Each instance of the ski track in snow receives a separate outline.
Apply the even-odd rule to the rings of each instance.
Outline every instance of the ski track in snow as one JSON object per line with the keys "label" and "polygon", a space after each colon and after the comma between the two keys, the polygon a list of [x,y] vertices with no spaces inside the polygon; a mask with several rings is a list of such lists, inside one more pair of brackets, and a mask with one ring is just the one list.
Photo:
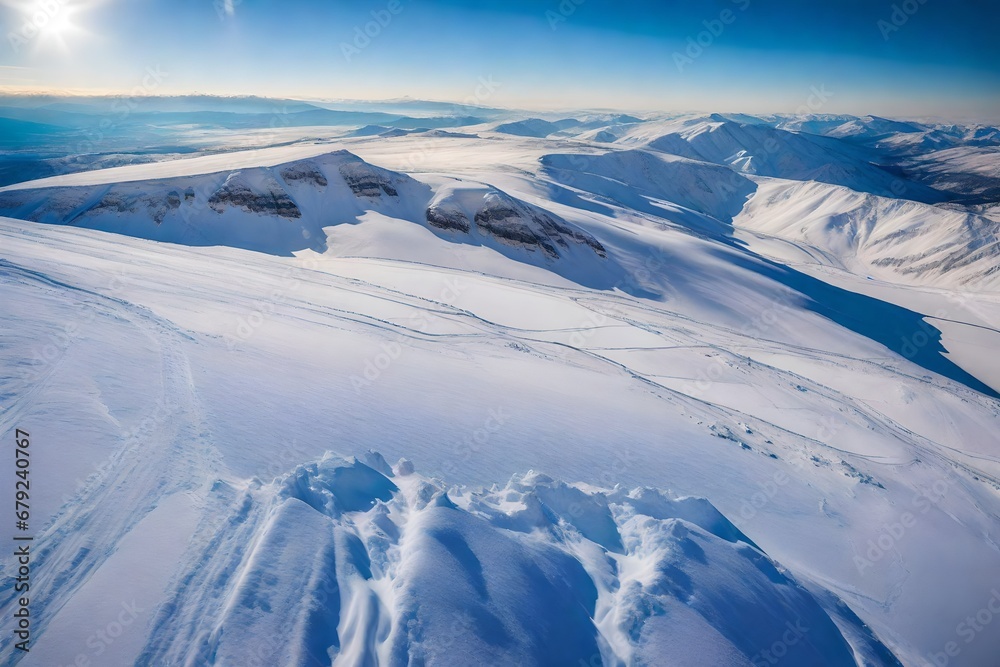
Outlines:
{"label": "ski track in snow", "polygon": [[[144,627],[145,641],[135,665],[569,664],[654,665],[664,655],[745,666],[789,624],[806,617],[815,629],[796,647],[801,664],[896,664],[894,654],[908,664],[939,644],[921,637],[920,617],[906,614],[934,566],[922,554],[938,538],[930,528],[898,542],[878,564],[879,582],[854,572],[850,560],[932,482],[947,479],[949,493],[925,519],[965,545],[980,544],[964,561],[981,570],[998,564],[1000,457],[986,440],[1000,413],[998,401],[924,369],[796,304],[780,306],[791,324],[741,329],[741,322],[784,301],[777,282],[716,263],[714,244],[731,242],[691,224],[707,224],[704,213],[689,211],[660,219],[653,207],[624,218],[553,203],[554,224],[596,236],[608,249],[608,261],[566,244],[550,259],[503,239],[455,237],[406,217],[425,206],[391,201],[386,189],[347,224],[326,227],[327,247],[278,258],[238,250],[128,241],[103,233],[0,219],[0,288],[10,299],[30,299],[34,289],[67,303],[81,301],[155,351],[159,401],[171,411],[137,434],[121,433],[106,466],[54,512],[36,538],[32,587],[35,641],[51,641],[45,630],[139,524],[169,496],[192,497],[199,521],[164,596]],[[452,396],[481,393],[490,383],[459,384],[489,358],[545,376],[601,378],[585,389],[640,404],[647,413],[669,415],[672,439],[655,469],[628,475],[659,480],[657,486],[697,483],[733,515],[777,469],[796,479],[760,512],[729,522],[704,500],[679,500],[666,492],[571,486],[531,472],[489,490],[448,485],[483,473],[460,461],[445,481],[414,473],[408,461],[391,468],[371,448],[406,452],[406,427],[387,425],[400,441],[315,442],[259,479],[235,472],[235,462],[261,456],[257,442],[241,453],[229,432],[240,433],[204,371],[223,376],[234,359],[275,368],[284,335],[307,347],[325,339],[347,347],[335,358],[295,351],[315,376],[341,378],[390,341],[404,352],[365,393],[329,384],[328,409],[385,404],[414,389],[404,371],[452,382]],[[545,199],[525,185],[540,174],[515,165],[471,186],[460,177],[432,174],[404,186],[415,194],[443,187],[464,207],[485,192],[526,216]],[[660,243],[688,273],[668,266],[656,299],[611,288],[636,245]],[[31,407],[73,375],[62,355],[28,382],[8,377],[2,391],[15,400],[0,418],[5,433],[33,418]],[[760,227],[740,230],[761,241],[761,256],[778,245],[830,270],[848,272],[855,265],[836,250]],[[252,311],[292,270],[295,278],[257,330],[228,350],[223,323]],[[603,176],[616,190],[604,197],[580,176],[566,184],[583,201],[620,212],[636,201],[627,179]],[[820,521],[849,545],[839,561],[791,538]],[[115,187],[97,187],[66,219],[78,222]],[[105,294],[100,277],[120,268],[132,276],[122,293]],[[712,463],[746,469],[748,478],[712,483]],[[4,622],[0,659],[35,664],[5,643],[13,626]],[[606,470],[574,461],[571,474],[596,481]],[[670,479],[680,465],[705,477],[696,481]],[[591,263],[607,283],[581,285]],[[965,589],[949,609],[963,609],[977,599]],[[996,328],[953,318],[939,318],[992,334]],[[377,167],[378,182],[400,187],[398,177]],[[710,295],[702,305],[674,277]],[[544,426],[543,404],[525,427]],[[288,153],[311,160],[315,149],[296,147]],[[440,365],[422,367],[424,354],[440,354]],[[948,574],[941,588],[961,583],[961,571]],[[518,381],[498,378],[500,392],[518,387]],[[709,464],[692,463],[689,453],[703,450]],[[541,239],[529,224],[514,236]],[[13,589],[5,587],[0,606],[13,604]],[[487,396],[476,399],[484,412],[497,404]],[[444,297],[450,279],[466,287]],[[298,409],[291,396],[274,411]],[[318,455],[330,449],[361,460]],[[83,337],[73,346],[109,345]],[[823,197],[840,186],[815,185]],[[629,157],[653,165],[650,152]],[[818,496],[820,512],[801,504]],[[786,186],[756,179],[775,192]],[[872,516],[853,504],[871,502]]]}
{"label": "ski track in snow", "polygon": [[[113,551],[114,546],[166,496],[182,491],[197,490],[203,480],[183,477],[183,469],[209,471],[218,466],[200,411],[189,365],[179,340],[191,338],[170,323],[131,303],[88,292],[88,296],[96,297],[111,316],[122,318],[158,346],[161,362],[162,403],[169,406],[175,419],[159,420],[153,429],[143,430],[142,437],[125,438],[121,447],[109,459],[111,463],[67,503],[36,538],[40,548],[34,555],[34,565],[39,573],[33,583],[38,621],[35,630],[43,634],[47,622]],[[71,290],[77,289],[39,273],[4,262],[4,268],[27,280]],[[32,396],[28,391],[16,405],[13,414],[4,414],[4,422],[14,424],[20,415],[16,409]],[[108,507],[129,508],[126,512],[107,514]],[[13,599],[8,596],[3,602],[8,605]],[[44,386],[44,378],[37,386]]]}
{"label": "ski track in snow", "polygon": [[[56,546],[38,554],[39,570],[64,572],[63,578],[41,579],[37,586],[61,592],[47,597],[39,616],[54,614],[109,554],[89,545],[117,543],[162,497],[180,491],[207,492],[197,484],[221,470],[204,427],[183,346],[200,344],[197,338],[143,308],[121,300],[101,298],[110,313],[125,320],[159,346],[163,400],[176,407],[181,419],[168,421],[141,441],[134,440],[112,457],[116,463],[60,511],[38,541]],[[205,520],[194,543],[205,543],[204,552],[177,570],[190,573],[178,582],[174,601],[162,608],[150,636],[171,638],[166,644],[152,640],[139,664],[195,664],[215,653],[227,613],[241,593],[238,582],[257,543],[265,539],[271,517],[262,489],[237,489],[219,479],[203,503],[216,509],[206,514],[226,518]],[[752,363],[756,371],[778,376],[772,382],[803,386],[835,405],[845,405],[872,425],[898,437],[911,448],[947,466],[959,465],[947,456],[948,447],[921,438],[875,410],[834,389],[726,349],[763,345],[787,349],[787,345],[713,327],[711,333],[693,334],[703,323],[660,306],[651,307],[624,296],[606,295],[596,298],[584,292],[568,290],[565,298],[603,317],[603,328],[635,327],[662,339],[669,349],[703,349],[723,354],[736,363]],[[705,421],[725,416],[730,423],[745,423],[782,437],[778,442],[799,442],[799,446],[877,462],[879,458],[854,454],[707,399],[690,397],[590,348],[556,343],[565,353],[559,357],[568,364],[583,356],[643,382],[658,396]],[[551,349],[554,344],[544,336],[588,329],[584,328],[534,329],[506,326],[449,304],[341,276],[324,274],[322,279],[345,285],[341,288],[383,302],[398,304],[423,303],[450,319],[468,320],[484,337]],[[350,609],[352,622],[344,626],[345,654],[351,662],[361,655],[378,655],[385,638],[374,629],[392,626],[389,594],[371,582],[351,593],[366,601],[360,609]],[[302,302],[301,310],[344,324],[425,337],[426,333],[357,311],[323,308]],[[297,637],[302,644],[294,655],[281,658],[291,664],[323,664],[308,657],[310,629],[287,627],[278,634]],[[125,503],[136,509],[116,524],[99,524],[99,508]],[[29,280],[66,288],[61,282],[7,263],[6,268]],[[594,620],[618,613],[614,595],[604,600]],[[218,617],[185,617],[178,609],[207,610],[217,607]],[[795,353],[823,359],[837,356],[802,346]],[[179,472],[191,468],[202,471],[197,478],[184,481]],[[338,585],[326,581],[327,594],[342,597]],[[965,471],[996,482],[982,471],[963,465]],[[400,509],[400,535],[406,534],[405,511]],[[537,290],[532,284],[513,281],[520,289]],[[195,646],[195,658],[170,651],[186,651]],[[891,607],[897,592],[879,604]],[[898,461],[894,465],[905,466],[913,461]],[[320,548],[336,551],[332,543]],[[654,349],[623,347],[618,350]],[[619,647],[629,643],[617,638]],[[541,353],[552,360],[553,352]]]}

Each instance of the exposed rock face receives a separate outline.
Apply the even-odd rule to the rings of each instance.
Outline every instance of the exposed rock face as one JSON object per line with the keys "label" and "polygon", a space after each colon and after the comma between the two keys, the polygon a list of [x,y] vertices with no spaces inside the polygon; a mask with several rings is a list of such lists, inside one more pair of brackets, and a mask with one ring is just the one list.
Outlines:
{"label": "exposed rock face", "polygon": [[301,183],[310,184],[321,187],[325,187],[329,184],[327,179],[318,166],[313,163],[307,162],[294,163],[283,168],[280,173],[281,177],[289,184]]}
{"label": "exposed rock face", "polygon": [[[321,228],[333,222],[323,207],[336,206],[337,215],[349,220],[373,209],[397,219],[423,222],[427,228],[448,234],[453,242],[467,236],[469,242],[490,246],[508,254],[507,247],[532,253],[531,261],[549,261],[577,253],[594,252],[599,258],[607,258],[605,247],[586,231],[550,212],[512,196],[489,185],[456,179],[441,186],[430,202],[425,197],[432,194],[432,188],[404,174],[373,166],[345,150],[280,165],[166,179],[33,190],[0,191],[0,213],[42,222],[88,226],[196,244],[226,244],[233,240],[236,246],[259,250],[285,252],[302,247],[303,239],[324,238]],[[216,217],[223,214],[240,230],[235,233],[229,224],[219,225]]]}
{"label": "exposed rock face", "polygon": [[[477,212],[475,216],[476,225],[482,230],[487,232],[503,242],[513,245],[527,246],[530,250],[536,247],[541,248],[546,254],[554,258],[559,257],[558,253],[550,240],[534,231],[526,224],[521,212],[506,202],[502,201],[492,201]],[[565,240],[560,245],[566,246]]]}
{"label": "exposed rock face", "polygon": [[981,282],[987,277],[1000,271],[1000,264],[996,263],[1000,255],[1000,242],[995,240],[990,244],[976,248],[974,243],[955,249],[948,246],[937,246],[920,253],[898,257],[884,257],[872,261],[873,266],[891,268],[905,275],[912,274],[919,275],[927,273],[946,273],[971,266],[980,263],[993,265],[963,282]]}
{"label": "exposed rock face", "polygon": [[398,194],[389,172],[360,161],[341,165],[339,169],[341,175],[352,191],[357,197],[380,198],[383,194],[397,198]]}
{"label": "exposed rock face", "polygon": [[231,174],[226,181],[208,200],[208,205],[218,213],[222,213],[226,207],[234,207],[258,214],[275,215],[290,219],[297,219],[301,217],[301,212],[295,203],[275,179],[268,177],[264,179],[262,184],[254,187],[244,178],[242,172],[237,171]]}
{"label": "exposed rock face", "polygon": [[490,186],[445,186],[424,213],[429,227],[445,231],[484,236],[505,246],[522,248],[531,252],[539,250],[549,259],[558,259],[564,252],[580,246],[588,247],[600,257],[606,257],[606,250],[594,237],[551,213],[513,197]]}
{"label": "exposed rock face", "polygon": [[168,212],[180,208],[181,200],[179,193],[172,191],[164,196],[156,195],[139,195],[111,190],[103,195],[96,204],[81,214],[88,217],[98,216],[108,213],[116,214],[135,213],[145,208],[150,216],[157,225],[161,224]]}
{"label": "exposed rock face", "polygon": [[147,206],[154,221],[158,225],[162,223],[165,217],[168,212],[180,208],[181,200],[179,193],[175,191],[171,191],[167,195],[165,200],[159,201],[149,201]]}
{"label": "exposed rock face", "polygon": [[530,250],[538,248],[551,258],[559,258],[559,253],[556,247],[569,248],[571,243],[587,245],[601,257],[606,257],[606,250],[598,241],[588,234],[572,228],[566,223],[545,212],[526,205],[500,192],[491,192],[484,199],[484,205],[475,215],[475,222],[478,228],[490,234],[507,245],[522,246]]}
{"label": "exposed rock face", "polygon": [[107,212],[119,213],[134,212],[139,198],[134,196],[131,197],[114,192],[107,192],[97,204],[92,207],[88,213],[92,212],[96,214]]}
{"label": "exposed rock face", "polygon": [[453,230],[465,233],[469,233],[471,226],[468,218],[461,210],[440,206],[432,206],[427,210],[426,217],[428,224],[434,227],[445,230]]}

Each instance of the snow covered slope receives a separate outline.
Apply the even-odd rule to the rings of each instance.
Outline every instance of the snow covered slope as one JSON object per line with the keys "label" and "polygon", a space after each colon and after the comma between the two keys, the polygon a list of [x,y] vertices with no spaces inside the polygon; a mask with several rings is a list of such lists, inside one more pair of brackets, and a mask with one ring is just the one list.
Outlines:
{"label": "snow covered slope", "polygon": [[582,247],[591,258],[607,258],[604,248],[591,235],[539,208],[520,201],[486,184],[443,183],[436,191],[408,176],[376,167],[344,150],[278,165],[146,181],[62,187],[16,189],[0,192],[0,212],[34,221],[87,227],[155,240],[192,245],[224,245],[284,255],[308,248],[325,250],[324,227],[355,221],[370,213],[425,224],[448,233],[448,239],[520,250],[531,260],[555,260]]}
{"label": "snow covered slope", "polygon": [[498,124],[494,129],[495,132],[517,136],[543,138],[560,131],[577,125],[579,121],[568,119],[554,122],[536,118]]}
{"label": "snow covered slope", "polygon": [[[844,186],[859,191],[888,196],[903,196],[920,201],[939,202],[945,198],[932,189],[904,181],[875,163],[876,152],[840,142],[833,138],[785,131],[761,124],[739,123],[720,116],[713,117],[691,121],[676,130],[654,138],[647,144],[650,148],[688,158],[729,165],[744,173],[802,181],[816,181]],[[640,132],[649,132],[640,126]]]}
{"label": "snow covered slope", "polygon": [[[747,199],[756,187],[753,182],[725,168],[697,161],[655,154],[637,150],[628,150],[596,154],[552,154],[544,156],[541,161],[547,173],[557,182],[643,210],[648,209],[650,203],[675,207],[680,206],[723,222],[729,222],[743,207]],[[652,201],[644,204],[643,199]]]}
{"label": "snow covered slope", "polygon": [[[0,218],[1,431],[28,430],[32,438],[35,647],[23,656],[10,646],[13,560],[2,560],[0,660],[26,665],[296,664],[757,665],[782,657],[791,665],[923,665],[956,643],[950,665],[986,666],[1000,651],[1000,638],[987,630],[966,641],[957,626],[988,604],[1000,578],[1000,456],[996,438],[1000,367],[984,358],[1000,343],[1000,297],[968,281],[988,269],[976,260],[950,268],[929,255],[923,277],[886,270],[867,281],[868,262],[973,241],[966,224],[943,209],[885,200],[838,186],[776,179],[627,144],[588,146],[587,140],[415,135],[319,142],[68,175],[0,190],[3,209],[19,218]],[[832,218],[845,208],[858,243],[835,245]],[[882,223],[915,233],[880,244]]]}
{"label": "snow covered slope", "polygon": [[[243,664],[250,655],[268,664],[365,664],[376,658],[383,664],[492,664],[502,646],[503,662],[526,664],[648,664],[670,653],[686,664],[707,658],[751,665],[758,647],[771,647],[775,637],[789,637],[788,656],[804,663],[856,665],[855,654],[891,662],[890,654],[856,618],[842,618],[765,555],[705,499],[677,498],[653,489],[601,491],[573,487],[536,473],[515,477],[504,487],[486,491],[449,491],[413,472],[413,465],[403,459],[393,471],[378,454],[367,453],[366,464],[329,455],[264,484],[257,481],[238,488],[219,482],[211,493],[231,504],[230,516],[220,516],[209,547],[191,554],[189,574],[168,607],[154,621],[154,638],[137,660],[144,664]],[[671,624],[662,622],[663,615],[677,616]]]}
{"label": "snow covered slope", "polygon": [[959,289],[998,290],[995,279],[1000,271],[1000,225],[986,217],[957,209],[947,209],[910,201],[886,198],[816,182],[796,183],[773,180],[761,183],[755,195],[733,223],[739,227],[798,243],[802,247],[814,250],[813,257],[818,262],[847,268],[859,274],[876,274],[888,280]]}

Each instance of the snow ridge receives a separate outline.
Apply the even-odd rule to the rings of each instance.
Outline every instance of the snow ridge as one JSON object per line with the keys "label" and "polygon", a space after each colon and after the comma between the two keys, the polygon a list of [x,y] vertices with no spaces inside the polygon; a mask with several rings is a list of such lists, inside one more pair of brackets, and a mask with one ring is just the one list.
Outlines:
{"label": "snow ridge", "polygon": [[491,490],[449,489],[415,473],[405,459],[391,469],[380,455],[370,451],[364,462],[328,454],[266,484],[256,479],[243,489],[219,480],[211,495],[229,511],[209,526],[213,539],[189,563],[171,601],[162,608],[138,663],[193,665],[264,664],[313,665],[494,664],[550,665],[557,664],[653,665],[666,654],[690,659],[705,654],[749,666],[766,647],[779,645],[800,664],[856,665],[858,657],[889,653],[860,621],[843,631],[821,602],[703,498],[680,498],[652,488],[604,490],[573,486],[532,471]]}

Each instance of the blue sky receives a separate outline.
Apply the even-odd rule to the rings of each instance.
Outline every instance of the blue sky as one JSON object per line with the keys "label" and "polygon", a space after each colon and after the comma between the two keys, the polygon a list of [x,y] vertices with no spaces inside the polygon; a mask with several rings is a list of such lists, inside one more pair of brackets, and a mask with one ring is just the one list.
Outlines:
{"label": "blue sky", "polygon": [[[309,1],[284,0],[0,0],[0,25],[7,40],[0,47],[0,85],[6,89],[128,93],[146,83],[154,94],[190,93],[247,94],[323,99],[382,99],[408,96],[452,101],[475,100],[488,105],[543,108],[595,107],[643,110],[792,111],[817,100],[812,88],[826,92],[818,111],[992,118],[1000,115],[1000,42],[994,33],[1000,20],[1000,3],[986,0],[844,0],[822,3],[805,0],[642,0],[482,1],[435,0]],[[166,74],[152,87],[147,67]]]}

